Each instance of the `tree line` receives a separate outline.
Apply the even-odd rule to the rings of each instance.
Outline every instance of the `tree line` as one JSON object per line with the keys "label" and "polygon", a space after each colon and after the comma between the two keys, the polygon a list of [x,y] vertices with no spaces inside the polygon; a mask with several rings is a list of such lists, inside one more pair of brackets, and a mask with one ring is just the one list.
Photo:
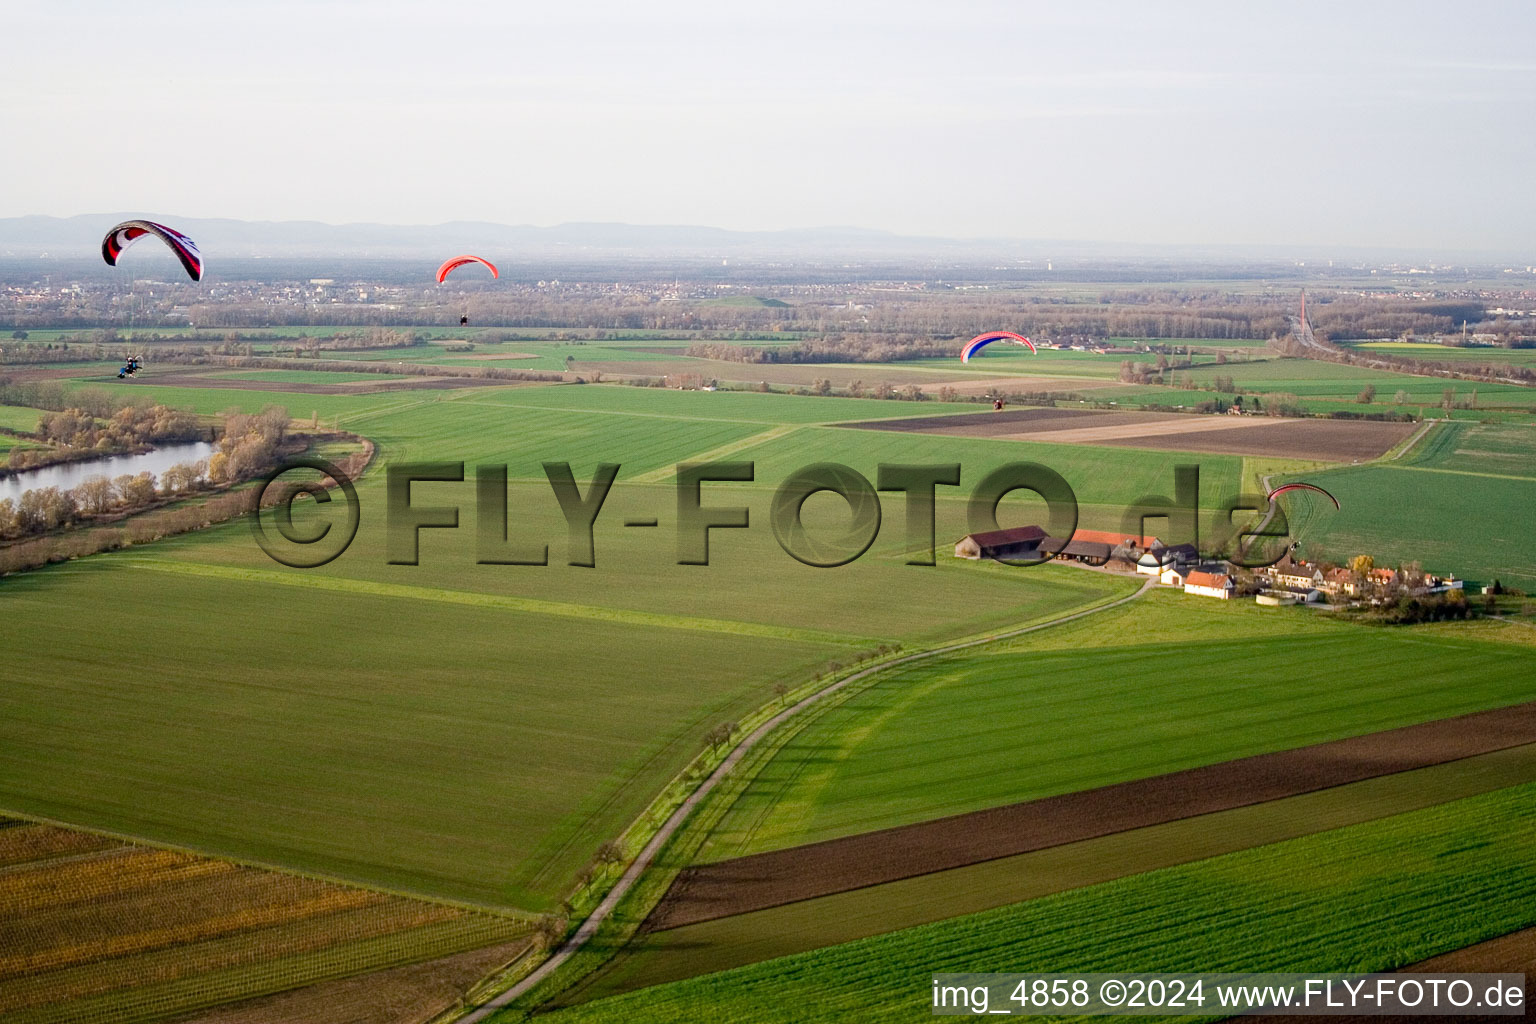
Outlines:
{"label": "tree line", "polygon": [[[268,469],[282,449],[274,428],[288,421],[285,411],[271,406],[259,414],[233,414],[228,418],[220,448],[210,460],[175,465],[156,478],[151,474],[123,475],[111,480],[99,475],[66,492],[53,487],[24,492],[20,502],[0,500],[0,575],[151,541],[205,527],[251,512],[258,491],[234,486]],[[351,480],[359,479],[373,458],[374,444],[355,435],[347,435],[360,446],[356,452],[337,461],[338,469]],[[268,454],[265,464],[255,461],[259,451]],[[269,494],[268,502],[280,500],[277,494]],[[235,475],[242,466],[249,476]]]}
{"label": "tree line", "polygon": [[25,491],[18,500],[0,499],[0,541],[52,532],[113,513],[137,511],[148,507],[159,498],[183,497],[201,489],[207,484],[208,462],[201,461],[170,466],[158,479],[151,473],[125,474],[109,480],[105,475],[91,476],[71,490],[49,487]]}

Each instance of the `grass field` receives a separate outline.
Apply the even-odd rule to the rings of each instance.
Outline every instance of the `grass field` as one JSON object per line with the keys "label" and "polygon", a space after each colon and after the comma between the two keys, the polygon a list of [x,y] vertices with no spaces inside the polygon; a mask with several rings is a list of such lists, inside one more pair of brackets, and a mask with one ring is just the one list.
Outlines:
{"label": "grass field", "polygon": [[[1444,392],[1451,389],[1457,403],[1476,401],[1476,409],[1456,411],[1455,415],[1473,418],[1501,410],[1510,415],[1523,415],[1536,406],[1536,388],[1430,377],[1313,360],[1269,358],[1246,362],[1233,360],[1223,365],[1208,363],[1189,370],[1170,371],[1170,385],[1180,382],[1186,374],[1202,388],[1211,388],[1217,376],[1232,378],[1236,386],[1259,396],[1294,395],[1308,412],[1323,414],[1338,412],[1356,414],[1397,412],[1439,414]],[[1218,397],[1216,392],[1172,386],[1122,384],[1090,392],[1094,400],[1113,400],[1125,405],[1193,405]],[[1373,403],[1361,403],[1356,399],[1368,384],[1377,390]],[[1230,403],[1236,393],[1220,393],[1219,397]],[[1399,403],[1399,391],[1406,397]]]}
{"label": "grass field", "polygon": [[[1378,564],[1395,565],[1418,560],[1427,571],[1454,574],[1480,583],[1497,579],[1529,589],[1536,581],[1536,554],[1529,544],[1531,509],[1536,506],[1536,480],[1518,456],[1505,460],[1501,451],[1469,458],[1467,464],[1497,467],[1498,473],[1459,469],[1463,458],[1452,451],[1426,456],[1432,462],[1443,459],[1442,465],[1389,465],[1350,467],[1308,474],[1306,478],[1336,495],[1343,510],[1322,516],[1299,532],[1304,556],[1342,561],[1361,553],[1371,554]],[[1445,443],[1462,443],[1451,435]]]}
{"label": "grass field", "polygon": [[1490,346],[1457,347],[1429,343],[1375,342],[1343,342],[1343,346],[1356,351],[1438,362],[1536,367],[1536,349],[1512,349]]}
{"label": "grass field", "polygon": [[[154,572],[119,558],[97,558],[80,570],[41,572],[6,582],[9,640],[35,653],[12,669],[5,694],[0,806],[227,854],[373,883],[504,906],[546,908],[604,838],[615,836],[695,750],[702,731],[770,698],[772,680],[792,680],[838,647],[813,642],[560,617],[411,596],[299,587],[240,576]],[[126,612],[152,628],[155,642],[134,650],[98,642],[105,624]],[[635,680],[631,667],[640,659],[669,666],[677,685],[658,691]]]}
{"label": "grass field", "polygon": [[1536,874],[1529,870],[1529,846],[1536,841],[1536,785],[1523,785],[1418,811],[1038,899],[1012,906],[635,992],[556,1012],[553,1022],[666,1021],[687,1018],[690,1007],[709,1006],[711,1020],[813,1022],[855,1019],[929,1020],[932,1014],[928,978],[936,972],[1372,971],[1408,963],[1536,923]]}
{"label": "grass field", "polygon": [[[280,404],[301,420],[314,414],[378,441],[380,463],[359,486],[363,528],[345,555],[319,570],[287,570],[262,555],[242,522],[0,581],[10,659],[0,697],[0,807],[369,884],[536,912],[555,908],[603,842],[620,834],[702,745],[704,733],[882,642],[922,646],[1043,620],[1122,592],[1127,584],[1071,568],[1018,569],[952,560],[947,550],[968,528],[964,494],[1003,462],[1038,461],[1062,473],[1078,493],[1083,525],[1115,529],[1132,499],[1171,491],[1175,465],[1199,463],[1204,508],[1238,491],[1254,459],[848,430],[830,423],[976,411],[976,406],[602,386],[485,387],[354,396],[155,385],[153,372],[131,383],[132,393],[207,413]],[[1532,647],[1499,643],[1489,631],[1358,629],[1311,616],[1158,594],[1127,609],[985,651],[898,672],[814,720],[772,759],[727,816],[706,855],[714,858],[980,807],[1528,698]],[[1531,474],[1497,472],[1518,461],[1524,438],[1514,424],[1445,428],[1400,465],[1305,473],[1340,496],[1347,513],[1329,525],[1396,533],[1405,556],[1470,574],[1474,557],[1503,560],[1523,528]],[[790,472],[822,460],[849,464],[874,481],[880,463],[962,463],[962,488],[939,488],[936,567],[906,566],[903,496],[884,493],[881,535],[857,563],[828,571],[793,562],[767,528],[771,492]],[[388,565],[384,467],[418,459],[464,461],[470,481],[416,485],[416,505],[458,505],[459,529],[421,531],[421,566]],[[755,481],[706,484],[705,506],[748,506],[752,528],[712,532],[709,567],[677,565],[675,463],[754,460]],[[597,568],[567,565],[567,529],[540,463],[568,460],[584,492],[598,462],[624,467],[595,529]],[[474,467],[506,463],[511,476],[509,537],[549,547],[549,566],[477,564]],[[649,345],[504,343],[474,354],[537,353],[555,369],[603,350],[669,367],[674,338]],[[305,384],[374,376],[293,371],[239,371],[222,377]],[[1039,507],[1016,495],[1002,505],[1004,526],[1039,519]],[[838,503],[820,496],[805,506],[811,523],[838,523]],[[1498,508],[1468,527],[1467,508],[1485,499]],[[659,529],[625,528],[633,516],[656,516]]]}
{"label": "grass field", "polygon": [[1530,699],[1535,662],[1527,649],[1328,622],[1307,611],[1210,601],[1163,592],[1083,621],[983,649],[891,671],[859,695],[818,716],[764,767],[718,826],[700,859],[715,860],[847,835],[1354,735]]}
{"label": "grass field", "polygon": [[[647,509],[669,517],[673,494],[665,484],[615,492],[598,533],[598,570],[566,566],[565,527],[547,483],[518,484],[511,501],[518,529],[551,544],[551,566],[475,565],[473,484],[419,486],[418,502],[461,501],[464,526],[424,534],[421,566],[386,565],[382,483],[377,474],[361,484],[364,528],[348,554],[321,570],[286,570],[265,559],[242,523],[4,581],[9,640],[28,652],[0,700],[0,806],[378,884],[533,910],[552,906],[600,843],[620,833],[668,778],[696,754],[706,730],[771,700],[776,681],[796,685],[826,664],[890,640],[922,643],[1037,619],[1101,598],[1107,586],[1095,577],[1054,568],[1025,576],[1001,567],[907,567],[896,509],[890,511],[893,539],[842,571],[804,567],[781,552],[765,525],[715,536],[711,567],[679,566],[671,534],[624,530],[620,516]],[[669,476],[671,461],[724,450],[792,425],[875,403],[609,388],[486,390],[461,401],[381,396],[346,421],[378,439],[385,460],[444,458],[510,463],[514,477],[539,477],[538,459],[571,458],[583,486],[598,459]],[[816,457],[792,432],[779,434],[798,464]],[[147,640],[123,643],[112,623],[133,622]],[[753,486],[743,496],[762,516],[767,495]],[[634,673],[634,665],[660,666],[665,682]],[[708,503],[730,503],[733,485],[719,485]]]}
{"label": "grass field", "polygon": [[0,405],[0,428],[25,433],[31,433],[36,431],[41,417],[46,411],[22,406]]}
{"label": "grass field", "polygon": [[637,937],[604,969],[558,997],[560,1004],[572,1004],[934,922],[1354,824],[1400,814],[1536,780],[1536,746],[1525,746],[1291,797],[1132,830]]}
{"label": "grass field", "polygon": [[1484,423],[1452,422],[1439,425],[1423,442],[1401,460],[1401,465],[1504,477],[1536,478],[1536,423]]}
{"label": "grass field", "polygon": [[407,379],[403,375],[383,373],[361,373],[326,371],[288,370],[239,370],[235,371],[217,371],[208,375],[219,379],[279,382],[305,384],[325,384],[378,382]]}
{"label": "grass field", "polygon": [[9,452],[16,448],[31,448],[40,447],[37,443],[18,438],[8,435],[0,434],[0,455],[8,456]]}

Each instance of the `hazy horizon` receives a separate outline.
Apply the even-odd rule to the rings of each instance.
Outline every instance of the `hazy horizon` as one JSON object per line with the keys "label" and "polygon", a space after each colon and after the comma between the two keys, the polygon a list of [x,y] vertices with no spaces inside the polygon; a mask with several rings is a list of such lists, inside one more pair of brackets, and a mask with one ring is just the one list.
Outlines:
{"label": "hazy horizon", "polygon": [[1536,61],[1527,52],[1536,10],[1505,5],[1361,4],[1338,10],[1317,2],[1249,9],[1195,2],[1171,11],[1124,4],[793,5],[762,14],[681,1],[638,9],[600,2],[527,13],[494,6],[279,2],[252,15],[168,0],[125,8],[89,0],[66,7],[26,1],[11,17],[13,45],[0,79],[12,101],[0,109],[0,135],[14,156],[0,168],[0,217],[170,210],[195,218],[347,224],[672,225],[773,232],[839,226],[917,237],[1058,240],[1131,245],[1348,248],[1530,254],[1536,209],[1527,181],[1536,157]]}

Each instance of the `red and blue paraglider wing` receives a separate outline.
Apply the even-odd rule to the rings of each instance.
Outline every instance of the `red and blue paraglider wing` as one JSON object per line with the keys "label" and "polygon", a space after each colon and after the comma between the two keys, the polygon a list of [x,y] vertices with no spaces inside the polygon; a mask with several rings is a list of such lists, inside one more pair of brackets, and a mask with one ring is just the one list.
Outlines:
{"label": "red and blue paraglider wing", "polygon": [[449,274],[459,267],[473,263],[484,265],[492,274],[493,278],[499,278],[499,273],[496,267],[488,261],[480,257],[472,255],[462,255],[445,261],[438,269],[436,273],[437,283],[441,284]]}
{"label": "red and blue paraglider wing", "polygon": [[981,349],[994,342],[1006,340],[1016,344],[1021,344],[1028,347],[1032,353],[1037,352],[1034,344],[1026,337],[1012,332],[1000,331],[993,331],[976,336],[963,347],[961,355],[962,363],[968,363],[971,357]]}
{"label": "red and blue paraglider wing", "polygon": [[106,264],[115,266],[123,250],[141,238],[147,236],[157,237],[167,245],[180,261],[186,272],[193,281],[201,281],[204,269],[203,260],[197,246],[190,238],[164,225],[145,220],[130,220],[117,225],[108,232],[102,243],[102,254]]}

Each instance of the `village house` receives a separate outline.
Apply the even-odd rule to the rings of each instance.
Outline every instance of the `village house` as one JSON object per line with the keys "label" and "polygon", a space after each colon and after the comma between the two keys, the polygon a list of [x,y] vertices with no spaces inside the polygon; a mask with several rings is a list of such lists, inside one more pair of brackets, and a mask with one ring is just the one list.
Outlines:
{"label": "village house", "polygon": [[1366,573],[1366,583],[1378,591],[1389,591],[1395,588],[1399,581],[1399,574],[1395,569],[1383,568],[1373,568]]}
{"label": "village house", "polygon": [[1193,544],[1185,544],[1165,546],[1153,537],[1153,546],[1149,546],[1135,559],[1136,571],[1144,575],[1160,576],[1168,568],[1185,568],[1199,563],[1199,553]]}
{"label": "village house", "polygon": [[1324,575],[1316,565],[1300,560],[1295,560],[1288,553],[1282,560],[1261,571],[1275,586],[1285,589],[1300,592],[1316,589],[1323,589]]}
{"label": "village house", "polygon": [[1326,593],[1336,595],[1358,596],[1361,591],[1361,583],[1354,573],[1348,569],[1342,568],[1333,568],[1322,571],[1322,582],[1320,588]]}
{"label": "village house", "polygon": [[1225,574],[1217,574],[1194,569],[1185,576],[1184,593],[1230,600],[1234,596],[1235,585],[1231,577]]}

